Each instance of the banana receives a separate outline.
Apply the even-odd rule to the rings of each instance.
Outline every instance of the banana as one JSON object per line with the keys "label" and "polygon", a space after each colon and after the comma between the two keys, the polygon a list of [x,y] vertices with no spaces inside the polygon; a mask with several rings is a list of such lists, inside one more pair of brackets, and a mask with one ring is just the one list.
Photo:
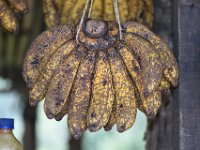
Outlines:
{"label": "banana", "polygon": [[15,15],[7,5],[5,1],[1,0],[0,1],[0,23],[3,27],[6,30],[10,32],[14,32],[18,30],[18,23],[15,17]]}
{"label": "banana", "polygon": [[94,19],[102,19],[103,15],[103,6],[102,8],[103,4],[103,1],[105,0],[94,0],[91,14],[91,18]]}
{"label": "banana", "polygon": [[48,28],[49,27],[53,27],[59,24],[60,24],[59,15],[56,9],[56,7],[53,0],[43,0],[43,4],[44,16],[45,22]]}
{"label": "banana", "polygon": [[114,11],[113,4],[113,0],[104,0],[103,5],[103,19],[106,21],[111,21],[115,20]]}
{"label": "banana", "polygon": [[71,88],[75,78],[79,65],[83,56],[85,52],[85,50],[83,47],[79,47],[78,50],[74,50],[64,61],[63,64],[59,65],[56,71],[56,74],[53,76],[49,85],[47,93],[45,97],[44,108],[46,114],[49,119],[51,119],[53,118],[61,112],[69,96]]}
{"label": "banana", "polygon": [[69,22],[69,18],[73,9],[75,4],[76,4],[77,0],[66,0],[63,5],[63,8],[61,14],[61,19],[60,17],[61,21],[61,24],[65,24],[68,23],[69,25],[70,20]]}
{"label": "banana", "polygon": [[[140,98],[139,100],[137,95],[137,105],[138,105],[140,110],[144,110],[144,111],[148,117],[149,118],[154,118],[158,110],[161,103],[161,95],[160,91],[153,91],[149,96],[145,95],[142,89],[144,89],[144,86],[142,82],[141,75],[140,76],[141,69],[138,62],[136,58],[128,48],[124,46],[123,48],[121,45],[121,49],[119,46],[119,51],[123,61],[131,76],[133,80],[134,81],[138,91],[139,97]],[[149,107],[152,106],[153,108]],[[153,103],[152,104],[152,105],[149,104]]]}
{"label": "banana", "polygon": [[[119,0],[118,2],[120,18],[122,22],[133,20],[143,23],[148,27],[152,27],[153,19],[153,5],[152,0]],[[57,19],[53,22],[60,22],[60,24],[77,24],[80,19],[86,1],[84,0],[69,0],[65,1],[61,0],[52,0],[54,3],[54,9],[51,9],[51,17],[46,17],[50,20],[44,19],[47,21],[46,23],[48,27],[52,27],[53,23],[52,22],[52,18],[58,18],[52,16],[58,16],[59,19]],[[91,14],[91,18],[94,19],[102,19],[108,21],[115,21],[115,17],[113,5],[113,0],[94,0]]]}
{"label": "banana", "polygon": [[30,92],[29,96],[30,100],[29,99],[30,104],[34,106],[35,104],[36,106],[37,102],[43,100],[46,94],[48,87],[49,84],[53,75],[55,74],[55,71],[58,66],[63,60],[65,58],[70,54],[70,52],[74,50],[75,46],[76,46],[74,41],[69,41],[59,48],[58,49],[54,54],[55,55],[51,58],[49,58],[48,62],[45,68],[42,68],[41,73],[41,74],[38,80],[35,84],[33,88]]}
{"label": "banana", "polygon": [[170,83],[163,77],[160,84],[159,89],[160,90],[162,94],[166,95],[170,95],[171,94],[170,89]]}
{"label": "banana", "polygon": [[91,101],[88,113],[87,120],[87,125],[88,129],[92,132],[94,132],[98,130],[106,125],[109,119],[111,113],[114,100],[114,94],[112,78],[111,72],[108,60],[105,52],[103,51],[99,51],[99,54],[97,62],[96,61],[94,80],[93,78],[92,92]]}
{"label": "banana", "polygon": [[153,4],[153,0],[143,0],[144,2],[144,6],[143,10],[144,14],[143,15],[143,19],[142,23],[148,27],[150,27],[150,29],[153,25],[153,15],[154,11]]}
{"label": "banana", "polygon": [[11,7],[12,8],[13,8],[16,13],[20,13],[24,14],[28,12],[28,11],[27,1],[25,0],[7,0],[9,3]]}
{"label": "banana", "polygon": [[85,4],[85,0],[77,0],[77,1],[75,4],[74,2],[73,9],[70,16],[69,15],[68,22],[69,24],[73,24],[76,25],[80,19],[82,15]]}
{"label": "banana", "polygon": [[32,43],[25,56],[25,58],[23,68],[23,77],[26,83],[29,88],[32,88],[33,86],[37,81],[39,77],[41,68],[44,67],[45,67],[45,65],[54,52],[65,43],[71,39],[73,38],[73,28],[70,26],[65,25],[61,25],[54,28],[52,28],[44,32],[37,37]]}
{"label": "banana", "polygon": [[139,4],[139,1],[142,1],[140,0],[127,0],[128,6],[129,6],[128,9],[128,15],[127,20],[130,20],[128,21],[132,20],[136,20],[138,11],[140,10],[138,10],[139,6],[138,8]]}
{"label": "banana", "polygon": [[141,69],[140,74],[143,87],[138,87],[141,92],[143,92],[143,95],[147,96],[151,94],[153,91],[157,89],[161,81],[163,71],[162,66],[162,64],[159,55],[151,44],[145,40],[139,37],[129,33],[124,35],[124,40],[128,47],[132,49],[135,55],[140,63],[140,67]]}
{"label": "banana", "polygon": [[137,108],[137,106],[134,88],[133,84],[129,76],[126,71],[121,59],[114,48],[110,48],[108,51],[108,57],[110,65],[113,78],[113,80],[115,92],[116,104],[117,102],[116,109],[117,113],[116,114],[117,118],[116,119],[117,130],[120,132],[123,132],[128,129],[134,124],[136,116]]}
{"label": "banana", "polygon": [[119,12],[121,22],[125,22],[127,20],[128,14],[128,5],[126,0],[118,0]]}
{"label": "banana", "polygon": [[143,15],[145,10],[144,9],[144,1],[143,0],[139,0],[138,3],[138,9],[136,19],[136,21],[142,23],[143,19]]}
{"label": "banana", "polygon": [[143,101],[142,99],[142,103],[143,109],[146,114],[148,118],[148,119],[152,119],[155,118],[155,117],[159,110],[161,105],[161,93],[158,89],[158,91],[154,91],[153,94],[146,98],[143,98],[142,96]]}
{"label": "banana", "polygon": [[87,115],[90,102],[91,92],[92,81],[94,70],[95,63],[96,57],[96,52],[94,51],[89,51],[88,54],[85,59],[81,62],[74,84],[70,97],[71,101],[70,107],[68,113],[68,126],[71,134],[75,139],[79,139],[87,128]]}
{"label": "banana", "polygon": [[55,7],[59,16],[59,21],[60,19],[63,7],[65,0],[53,0],[53,1],[55,5]]}
{"label": "banana", "polygon": [[133,22],[127,22],[127,23],[123,25],[125,31],[123,32],[130,33],[140,36],[149,42],[154,46],[158,53],[159,53],[162,64],[164,71],[164,77],[165,77],[167,81],[169,81],[171,85],[175,87],[178,85],[179,73],[178,66],[175,58],[172,51],[171,50],[164,41],[157,36],[146,27],[140,24]]}
{"label": "banana", "polygon": [[104,126],[104,130],[106,131],[110,131],[115,124],[116,123],[117,115],[117,104],[116,99],[115,97],[113,104],[112,108],[113,106],[112,111],[110,117],[107,124]]}

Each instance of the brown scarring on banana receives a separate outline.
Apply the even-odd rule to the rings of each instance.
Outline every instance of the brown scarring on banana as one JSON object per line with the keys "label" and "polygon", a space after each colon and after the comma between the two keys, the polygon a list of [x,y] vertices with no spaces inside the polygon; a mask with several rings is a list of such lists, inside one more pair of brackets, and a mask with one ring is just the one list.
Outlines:
{"label": "brown scarring on banana", "polygon": [[108,60],[106,54],[107,53],[103,51],[99,51],[99,53],[97,61],[95,67],[95,73],[93,81],[91,101],[88,113],[87,122],[88,129],[93,132],[94,132],[100,129],[106,125],[109,119],[111,113],[114,100],[114,92],[112,78],[111,72]]}
{"label": "brown scarring on banana", "polygon": [[79,139],[87,128],[87,117],[90,100],[92,89],[92,81],[94,72],[94,68],[96,59],[96,52],[94,51],[89,51],[87,56],[83,60],[80,65],[71,93],[70,97],[71,101],[70,107],[68,113],[68,124],[71,135],[73,135],[75,139]]}
{"label": "brown scarring on banana", "polygon": [[44,18],[45,22],[48,27],[52,27],[56,26],[60,24],[59,15],[56,8],[56,4],[55,4],[54,0],[43,0],[43,10]]}
{"label": "brown scarring on banana", "polygon": [[116,114],[116,120],[117,130],[120,132],[122,132],[130,128],[134,124],[136,116],[137,108],[135,93],[133,84],[130,78],[130,77],[126,71],[126,69],[119,55],[114,48],[110,48],[108,51],[108,57],[111,69],[111,72],[113,77],[113,81],[115,93],[116,103],[117,103],[116,108],[117,113]]}
{"label": "brown scarring on banana", "polygon": [[[161,106],[161,94],[170,94],[170,84],[175,85],[179,75],[177,63],[171,52],[161,40],[146,28],[139,24],[135,23],[128,23],[123,26],[123,39],[119,41],[119,29],[115,22],[106,22],[95,20],[86,20],[81,30],[80,34],[77,39],[72,26],[61,26],[47,31],[40,36],[33,42],[32,46],[27,53],[24,65],[24,78],[27,83],[32,89],[30,96],[33,102],[37,102],[45,97],[44,108],[46,114],[48,118],[54,118],[60,121],[65,115],[69,114],[68,123],[71,134],[77,139],[81,137],[87,128],[91,131],[94,132],[104,127],[106,131],[111,129],[115,123],[119,132],[127,131],[134,123],[136,115],[136,107],[145,113],[150,120],[155,117]],[[109,37],[110,41],[105,40],[105,36]],[[169,57],[163,61],[164,56]],[[170,67],[175,69],[169,71]],[[63,34],[63,27],[66,33]],[[168,75],[165,70],[169,70]],[[36,71],[33,75],[31,71]]]}
{"label": "brown scarring on banana", "polygon": [[160,59],[161,59],[164,71],[163,73],[164,73],[165,78],[169,81],[172,86],[176,87],[178,83],[179,73],[178,66],[175,58],[172,51],[171,50],[164,41],[157,36],[147,28],[144,26],[140,24],[133,22],[129,22],[123,25],[123,26],[126,33],[131,33],[139,36],[143,38],[152,44],[160,55]]}
{"label": "brown scarring on banana", "polygon": [[132,49],[133,53],[133,55],[135,55],[137,59],[140,64],[140,68],[141,68],[140,72],[139,72],[142,84],[139,84],[144,86],[138,87],[141,93],[142,91],[143,95],[147,97],[149,95],[158,88],[159,84],[160,84],[163,73],[162,65],[159,54],[158,54],[152,45],[143,39],[139,37],[132,34],[125,34],[124,36],[124,40],[127,45]]}
{"label": "brown scarring on banana", "polygon": [[66,43],[55,52],[53,57],[50,57],[47,64],[45,68],[42,68],[40,76],[38,80],[33,87],[30,92],[29,101],[31,105],[36,105],[38,101],[39,101],[43,100],[45,96],[48,89],[49,84],[51,80],[52,76],[54,76],[55,73],[58,66],[59,65],[62,63],[63,59],[65,59],[71,52],[76,47],[76,43],[74,41],[70,41]]}
{"label": "brown scarring on banana", "polygon": [[49,85],[47,93],[45,97],[44,108],[45,108],[45,112],[48,118],[53,118],[61,112],[70,94],[71,89],[81,60],[85,54],[85,48],[81,47],[78,47],[77,50],[72,51],[69,57],[65,58],[63,64],[59,65],[56,71],[58,72],[52,77],[50,85]]}
{"label": "brown scarring on banana", "polygon": [[11,7],[12,8],[13,8],[16,13],[19,13],[24,14],[28,12],[27,0],[7,0]]}
{"label": "brown scarring on banana", "polygon": [[7,31],[11,32],[15,32],[18,28],[18,23],[15,17],[15,15],[9,8],[6,3],[6,2],[1,0],[0,3],[0,22],[4,29],[5,28]]}
{"label": "brown scarring on banana", "polygon": [[14,33],[18,32],[19,25],[17,16],[23,14],[24,14],[28,12],[28,6],[26,0],[1,0],[0,3],[0,23],[1,25],[6,31]]}
{"label": "brown scarring on banana", "polygon": [[37,81],[41,73],[40,72],[41,68],[44,67],[49,59],[56,50],[71,39],[73,38],[73,27],[65,25],[61,25],[56,27],[55,27],[48,30],[39,35],[32,43],[30,47],[25,56],[25,58],[23,68],[23,77],[26,83],[29,88],[32,88],[33,86]]}

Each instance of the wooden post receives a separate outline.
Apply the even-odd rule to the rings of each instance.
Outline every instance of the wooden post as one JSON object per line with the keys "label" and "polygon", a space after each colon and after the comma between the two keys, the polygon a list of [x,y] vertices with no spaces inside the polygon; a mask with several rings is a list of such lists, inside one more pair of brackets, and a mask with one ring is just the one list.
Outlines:
{"label": "wooden post", "polygon": [[176,150],[200,150],[200,0],[174,0],[174,10],[173,14],[174,20],[174,39],[175,53],[177,58],[179,62],[180,70],[180,75],[181,73],[179,87],[177,90],[176,89],[173,108],[174,112],[174,140],[173,149]]}

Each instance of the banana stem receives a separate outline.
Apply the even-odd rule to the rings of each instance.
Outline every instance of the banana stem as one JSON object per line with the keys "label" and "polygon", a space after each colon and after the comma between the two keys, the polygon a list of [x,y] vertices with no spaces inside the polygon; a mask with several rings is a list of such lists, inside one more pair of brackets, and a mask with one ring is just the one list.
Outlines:
{"label": "banana stem", "polygon": [[119,13],[118,4],[118,0],[113,0],[114,10],[116,20],[118,24],[119,30],[120,41],[121,39],[122,41],[122,31],[120,18]]}
{"label": "banana stem", "polygon": [[79,24],[79,25],[76,36],[76,41],[78,44],[78,39],[79,33],[83,24],[83,23],[86,13],[90,0],[86,0],[86,2],[83,12],[83,16],[82,14],[81,20]]}

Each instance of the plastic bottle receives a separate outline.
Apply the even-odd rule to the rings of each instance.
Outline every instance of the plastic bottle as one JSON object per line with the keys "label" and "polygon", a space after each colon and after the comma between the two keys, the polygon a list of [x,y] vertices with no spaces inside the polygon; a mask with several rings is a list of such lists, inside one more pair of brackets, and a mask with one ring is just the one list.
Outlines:
{"label": "plastic bottle", "polygon": [[12,131],[14,128],[14,119],[0,118],[0,150],[22,150],[23,148],[22,149],[22,144],[17,140]]}

